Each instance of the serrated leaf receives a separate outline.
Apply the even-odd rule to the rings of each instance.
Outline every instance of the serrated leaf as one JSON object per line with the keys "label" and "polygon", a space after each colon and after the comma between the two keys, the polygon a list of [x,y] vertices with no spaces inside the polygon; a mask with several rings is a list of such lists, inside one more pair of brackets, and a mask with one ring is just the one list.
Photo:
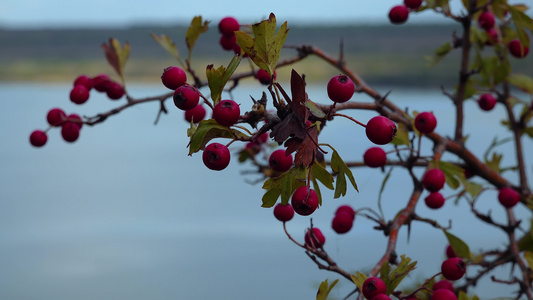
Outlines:
{"label": "serrated leaf", "polygon": [[312,115],[318,118],[324,118],[326,115],[314,102],[306,98],[305,105],[309,110]]}
{"label": "serrated leaf", "polygon": [[347,189],[347,184],[345,176],[347,176],[355,190],[358,191],[357,185],[353,176],[353,174],[339,155],[335,149],[330,146],[333,151],[331,161],[331,167],[333,172],[337,173],[336,183],[334,195],[334,198],[339,198],[341,195],[345,197]]}
{"label": "serrated leaf", "polygon": [[462,182],[466,192],[469,193],[472,198],[475,198],[483,190],[483,186],[479,184],[465,179],[463,182]]}
{"label": "serrated leaf", "polygon": [[236,54],[230,62],[227,67],[221,66],[217,69],[214,69],[214,66],[212,64],[207,66],[206,71],[206,75],[211,93],[211,98],[215,105],[221,101],[222,92],[225,86],[239,64],[242,59],[242,57]]}
{"label": "serrated leaf", "polygon": [[117,73],[120,77],[124,84],[124,74],[123,72],[130,53],[130,46],[128,42],[125,43],[123,48],[118,40],[114,38],[109,38],[109,44],[102,44],[102,47],[105,53],[106,58],[108,62]]}
{"label": "serrated leaf", "polygon": [[[405,145],[409,146],[410,144],[409,133],[408,129],[406,125],[402,123],[398,123],[397,126],[397,130],[395,135],[392,141],[391,142],[392,144],[397,146],[401,145]],[[415,128],[414,125],[413,128]]]}
{"label": "serrated leaf", "polygon": [[313,190],[314,188],[315,192],[317,195],[319,206],[323,205],[322,204],[322,197],[320,189],[320,187],[317,180],[314,177],[311,181],[313,185]]}
{"label": "serrated leaf", "polygon": [[456,256],[467,259],[470,259],[471,257],[470,249],[466,243],[456,236],[443,229],[444,234],[445,233],[446,237]]}
{"label": "serrated leaf", "polygon": [[292,194],[297,188],[305,185],[305,179],[308,171],[304,168],[298,167],[293,167],[292,169],[282,174],[278,177],[273,178],[269,178],[263,185],[263,189],[267,189],[262,199],[263,201],[262,207],[272,207],[276,202],[279,196],[281,196],[281,204],[287,204]]}
{"label": "serrated leaf", "polygon": [[328,281],[327,279],[321,283],[317,292],[316,299],[319,300],[327,300],[327,298],[329,294],[333,288],[337,283],[339,280],[337,279],[333,281],[331,285],[328,285]]}
{"label": "serrated leaf", "polygon": [[189,147],[189,156],[197,152],[202,149],[204,149],[206,144],[211,140],[215,138],[227,138],[232,139],[236,137],[234,136],[245,138],[249,137],[247,135],[235,129],[231,129],[226,126],[219,125],[214,119],[200,121],[195,129],[191,131]]}
{"label": "serrated leaf", "polygon": [[311,176],[313,179],[317,179],[325,186],[329,189],[333,190],[334,188],[333,184],[334,180],[333,177],[330,172],[326,170],[323,166],[315,162],[312,166],[311,172]]}
{"label": "serrated leaf", "polygon": [[362,291],[362,287],[364,282],[368,277],[367,275],[360,272],[356,272],[356,274],[352,274],[351,277],[352,280],[359,290],[360,291]]}
{"label": "serrated leaf", "polygon": [[445,43],[441,45],[436,49],[434,51],[434,56],[430,57],[425,58],[430,61],[430,66],[434,66],[438,64],[453,48],[452,44],[449,42],[445,42]]}
{"label": "serrated leaf", "polygon": [[525,251],[524,256],[524,257],[526,260],[528,264],[529,268],[533,270],[533,252],[527,251]]}
{"label": "serrated leaf", "polygon": [[510,84],[531,95],[533,95],[533,78],[527,75],[523,74],[513,74],[507,77],[507,79]]}
{"label": "serrated leaf", "polygon": [[178,60],[180,59],[178,49],[174,42],[171,39],[171,38],[164,34],[160,36],[157,35],[153,33],[151,33],[151,37],[164,49],[172,56]]}
{"label": "serrated leaf", "polygon": [[457,189],[460,185],[460,179],[464,178],[464,169],[463,169],[455,164],[450,163],[443,161],[439,161],[439,169],[441,169],[442,170],[444,174],[446,179],[446,183],[453,189]]}
{"label": "serrated leaf", "polygon": [[498,153],[493,153],[492,158],[488,160],[485,161],[485,164],[490,168],[496,172],[500,173],[501,171],[500,164],[503,157],[503,155]]}
{"label": "serrated leaf", "polygon": [[201,34],[207,32],[208,28],[209,21],[202,21],[202,17],[201,16],[197,16],[192,19],[192,20],[190,25],[186,33],[186,42],[189,52],[189,60],[190,60],[193,47]]}
{"label": "serrated leaf", "polygon": [[397,267],[393,269],[385,279],[381,278],[385,282],[387,289],[387,294],[391,294],[398,286],[407,275],[416,268],[417,261],[412,262],[410,258],[405,255],[401,255],[401,260]]}
{"label": "serrated leaf", "polygon": [[530,232],[522,237],[518,242],[518,246],[520,251],[528,250],[533,252],[533,237],[530,230]]}

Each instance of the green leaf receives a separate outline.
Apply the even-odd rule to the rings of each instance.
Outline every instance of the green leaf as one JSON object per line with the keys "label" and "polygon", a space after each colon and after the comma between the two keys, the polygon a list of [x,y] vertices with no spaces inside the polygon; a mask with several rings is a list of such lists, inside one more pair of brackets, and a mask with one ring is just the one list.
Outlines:
{"label": "green leaf", "polygon": [[507,77],[507,79],[510,84],[531,95],[533,95],[533,78],[527,75],[523,74],[513,74]]}
{"label": "green leaf", "polygon": [[168,36],[163,34],[164,35],[159,36],[153,33],[151,33],[151,37],[160,45],[161,45],[163,49],[165,49],[168,53],[179,61],[180,59],[178,49],[174,42]]}
{"label": "green leaf", "polygon": [[397,146],[401,145],[405,145],[409,146],[410,144],[409,133],[408,129],[406,125],[402,123],[398,123],[397,126],[397,130],[395,135],[392,141],[391,142],[392,144]]}
{"label": "green leaf", "polygon": [[278,177],[273,178],[269,178],[263,185],[263,189],[267,189],[267,191],[262,198],[263,202],[262,207],[272,207],[276,202],[279,196],[281,196],[281,204],[287,204],[292,194],[297,188],[305,185],[306,181],[307,169],[300,167],[293,167],[292,169],[282,174]]}
{"label": "green leaf", "polygon": [[125,83],[124,78],[124,71],[125,65],[129,57],[130,51],[130,46],[128,42],[125,43],[123,48],[118,40],[114,38],[109,38],[109,44],[103,44],[102,47],[105,53],[106,59],[107,57],[108,62],[117,73],[120,77],[123,83]]}
{"label": "green leaf", "polygon": [[483,190],[483,186],[477,183],[470,181],[466,180],[466,177],[462,182],[466,192],[470,194],[472,198],[475,198]]}
{"label": "green leaf", "polygon": [[312,166],[311,172],[311,176],[313,179],[317,179],[325,186],[329,189],[333,190],[334,188],[333,184],[334,180],[333,177],[330,172],[325,169],[321,164],[315,162]]}
{"label": "green leaf", "polygon": [[443,229],[443,231],[445,234],[448,241],[456,255],[456,256],[467,259],[470,259],[472,255],[471,256],[470,250],[467,244],[456,236]]}
{"label": "green leaf", "polygon": [[381,276],[381,278],[385,283],[387,290],[386,294],[391,294],[398,286],[405,277],[412,271],[416,268],[417,261],[411,262],[412,260],[404,255],[401,255],[401,260],[397,267],[392,270],[385,278]]}
{"label": "green leaf", "polygon": [[268,72],[268,74],[272,76],[278,62],[280,54],[288,33],[287,22],[284,22],[276,35],[276,20],[275,16],[272,12],[268,19],[256,24],[252,25],[253,37],[241,31],[237,31],[235,32],[237,43],[241,48],[252,60],[258,67]]}
{"label": "green leaf", "polygon": [[436,49],[434,51],[434,55],[430,57],[426,57],[426,59],[430,62],[430,66],[434,66],[438,64],[453,48],[452,44],[450,42],[446,42],[440,46]]}
{"label": "green leaf", "polygon": [[525,251],[524,256],[524,257],[526,260],[528,264],[529,268],[533,270],[533,252],[527,251]]}
{"label": "green leaf", "polygon": [[460,180],[465,177],[464,176],[464,169],[463,169],[455,164],[443,161],[439,161],[439,169],[441,169],[442,170],[444,174],[446,179],[446,183],[453,189],[457,189],[460,185]]}
{"label": "green leaf", "polygon": [[190,60],[193,48],[200,35],[208,30],[208,27],[209,21],[206,21],[202,22],[202,18],[201,16],[197,16],[192,19],[192,20],[190,25],[186,33],[186,42],[189,52],[189,60]]}
{"label": "green leaf", "polygon": [[327,115],[316,105],[316,103],[306,98],[305,105],[309,110],[312,115],[318,118],[323,118]]}
{"label": "green leaf", "polygon": [[327,300],[327,298],[329,294],[338,281],[338,279],[334,280],[331,285],[328,285],[328,281],[327,279],[321,283],[317,292],[316,299],[319,300]]}
{"label": "green leaf", "polygon": [[362,288],[364,281],[369,277],[365,274],[360,272],[356,272],[356,274],[352,274],[351,277],[352,280],[359,290],[360,291],[362,291]]}
{"label": "green leaf", "polygon": [[342,159],[334,148],[330,146],[333,151],[331,161],[331,167],[333,172],[337,173],[337,177],[334,195],[334,198],[339,198],[341,195],[345,197],[347,189],[347,184],[345,176],[347,176],[355,190],[358,191],[357,185],[351,171]]}
{"label": "green leaf", "polygon": [[385,188],[386,184],[387,183],[394,168],[390,168],[383,180],[382,183],[379,193],[378,198],[378,206],[382,217],[384,218],[384,213],[382,208],[381,201],[382,194]]}
{"label": "green leaf", "polygon": [[207,143],[211,140],[215,138],[227,138],[232,139],[236,137],[234,136],[245,138],[249,137],[247,135],[237,130],[224,126],[220,125],[213,119],[199,121],[198,125],[189,129],[188,134],[190,138],[189,149],[189,155],[195,153],[204,148]]}
{"label": "green leaf", "polygon": [[212,64],[207,66],[206,70],[206,74],[208,82],[209,87],[211,92],[211,98],[215,105],[221,101],[222,92],[225,86],[239,64],[242,59],[242,57],[238,55],[235,55],[228,65],[228,67],[221,66],[217,69],[214,69],[214,66]]}
{"label": "green leaf", "polygon": [[313,190],[314,188],[316,195],[317,193],[318,202],[321,207],[322,203],[322,196],[318,182],[314,177],[311,181],[313,185]]}

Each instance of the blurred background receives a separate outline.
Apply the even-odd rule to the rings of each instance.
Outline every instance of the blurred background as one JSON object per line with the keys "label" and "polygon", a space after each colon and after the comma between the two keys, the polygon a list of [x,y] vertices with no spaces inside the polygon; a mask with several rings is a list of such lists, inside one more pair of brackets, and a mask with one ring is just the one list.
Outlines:
{"label": "blurred background", "polygon": [[[256,23],[274,12],[279,22],[287,20],[290,30],[287,40],[288,45],[313,44],[336,56],[343,39],[347,64],[384,95],[390,91],[390,99],[411,110],[432,110],[439,120],[437,131],[443,135],[453,134],[454,108],[439,88],[454,89],[456,70],[455,52],[431,69],[424,57],[450,38],[458,26],[433,13],[411,14],[407,23],[400,26],[388,24],[387,11],[401,1],[336,1],[327,5],[318,1],[271,1],[259,4],[236,1],[215,2],[147,1],[9,1],[0,2],[0,110],[4,113],[0,125],[0,299],[314,299],[319,282],[339,277],[317,268],[301,249],[288,240],[270,208],[261,208],[262,185],[247,183],[260,177],[241,173],[254,168],[233,158],[244,145],[232,143],[232,162],[226,170],[217,173],[204,167],[199,153],[188,157],[186,129],[183,113],[168,104],[169,112],[154,126],[159,106],[152,103],[128,109],[96,126],[83,128],[79,140],[71,144],[62,141],[58,128],[48,131],[48,143],[41,149],[32,148],[27,139],[33,129],[46,129],[46,112],[56,106],[70,113],[92,116],[120,105],[93,91],[88,102],[79,107],[67,99],[73,80],[79,75],[113,74],[99,46],[113,37],[130,43],[132,50],[125,74],[129,95],[138,98],[168,93],[159,78],[164,68],[178,64],[150,37],[150,33],[167,34],[176,42],[183,58],[188,54],[183,40],[189,21],[198,14],[211,21],[211,29],[198,40],[192,62],[200,75],[207,64],[226,65],[234,54],[222,50],[218,43],[217,21],[226,16],[234,16],[244,24]],[[353,229],[345,235],[336,235],[329,227],[335,209],[342,204],[377,209],[377,200],[384,174],[378,169],[353,169],[360,192],[350,189],[344,198],[334,200],[331,192],[323,188],[324,205],[312,215],[314,225],[326,234],[326,250],[347,271],[368,271],[384,252],[387,238],[372,229],[374,224],[362,217],[357,217]],[[455,205],[451,199],[439,210],[428,210],[421,200],[417,213],[446,225],[452,220],[452,232],[468,242],[473,252],[506,246],[506,235],[473,219],[464,200]],[[421,282],[439,271],[447,242],[443,233],[425,224],[413,224],[409,241],[405,230],[401,231],[398,250],[420,263],[405,285]],[[510,136],[499,124],[505,114],[501,106],[490,112],[481,112],[473,99],[466,102],[468,115],[465,129],[470,136],[467,144],[481,157],[495,136],[503,138]],[[362,128],[347,120],[335,120],[321,135],[321,142],[332,144],[346,161],[361,161],[364,151],[371,146]],[[293,66],[300,73],[306,75],[308,95],[314,101],[327,104],[326,83],[337,71],[312,58]],[[411,191],[410,179],[403,170],[394,171],[382,195],[385,218],[392,218],[406,202]],[[232,96],[243,107],[251,106],[250,95],[257,99],[265,88],[253,79],[243,80]],[[479,211],[490,212],[497,221],[506,222],[504,211],[497,205],[496,191],[487,191],[479,202]],[[513,289],[484,280],[476,291],[483,299],[507,296]],[[292,237],[302,242],[311,218],[297,216],[287,224]],[[343,278],[332,293],[332,299],[342,299],[353,290],[353,285]],[[524,60],[512,62],[517,71],[532,75],[532,55]],[[514,165],[510,142],[496,149],[504,155],[502,166]],[[353,117],[366,123],[376,113],[355,111]],[[283,85],[289,77],[290,68],[281,68],[277,73]],[[518,216],[528,221],[531,215],[520,205],[514,208]],[[504,279],[512,271],[504,268],[495,270]],[[527,154],[532,152],[531,140],[524,140]],[[289,49],[284,49],[283,58],[297,55]],[[372,101],[363,95],[356,95],[354,101]],[[531,155],[525,157],[531,179]],[[423,150],[429,153],[432,145],[424,141]],[[445,189],[444,194],[453,198],[456,191]],[[244,62],[238,69],[245,71],[249,66]],[[451,1],[453,9],[458,9],[458,1]]]}

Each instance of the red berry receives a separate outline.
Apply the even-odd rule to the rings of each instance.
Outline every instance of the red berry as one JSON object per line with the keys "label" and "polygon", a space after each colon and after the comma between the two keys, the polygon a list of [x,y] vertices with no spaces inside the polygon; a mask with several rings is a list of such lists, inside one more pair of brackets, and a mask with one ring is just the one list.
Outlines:
{"label": "red berry", "polygon": [[338,207],[335,213],[335,215],[340,214],[348,214],[351,216],[352,220],[355,218],[356,213],[352,207],[348,205],[342,205]]}
{"label": "red berry", "polygon": [[162,82],[164,86],[172,90],[176,90],[178,87],[182,86],[186,83],[187,79],[187,78],[186,74],[184,70],[178,67],[172,66],[168,66],[170,67],[165,68],[163,73],[161,77]]}
{"label": "red berry", "polygon": [[386,286],[384,282],[378,277],[368,277],[364,282],[362,288],[362,292],[364,296],[368,299],[373,299],[371,298],[377,295],[386,293]]}
{"label": "red berry", "polygon": [[185,111],[184,116],[185,116],[185,120],[190,123],[191,121],[194,123],[198,123],[205,118],[206,112],[205,108],[200,104],[199,104],[194,107],[190,109]]}
{"label": "red berry", "polygon": [[454,291],[453,284],[449,281],[444,279],[434,283],[432,289],[435,291],[441,289],[445,289],[449,290],[453,292]]}
{"label": "red berry", "polygon": [[451,280],[457,280],[463,277],[466,271],[466,265],[462,259],[457,257],[453,257],[455,258],[450,258],[444,261],[441,266],[441,270],[442,274],[446,279]]}
{"label": "red berry", "polygon": [[235,18],[231,17],[225,17],[219,22],[218,26],[219,32],[223,34],[224,35],[234,35],[234,31],[238,31],[240,29],[240,25],[238,21]]}
{"label": "red berry", "polygon": [[115,82],[111,81],[107,82],[106,93],[109,99],[113,100],[117,100],[123,97],[125,93],[123,86]]}
{"label": "red berry", "polygon": [[437,209],[443,206],[445,202],[445,199],[441,193],[437,192],[432,192],[425,198],[425,202],[428,207],[432,209]]}
{"label": "red berry", "polygon": [[75,114],[71,114],[66,117],[68,121],[72,121],[71,122],[76,124],[79,128],[81,130],[83,123],[82,119],[79,115]]}
{"label": "red berry", "polygon": [[353,95],[355,91],[355,86],[352,80],[348,76],[344,75],[336,75],[330,79],[327,85],[327,89],[328,97],[334,102],[338,103],[342,103],[350,100]]}
{"label": "red berry", "polygon": [[417,10],[422,4],[423,0],[404,0],[404,5],[409,8],[413,10]]}
{"label": "red berry", "polygon": [[333,219],[332,220],[332,228],[336,233],[341,234],[347,233],[351,228],[352,228],[354,219],[353,215],[350,214],[345,212],[339,212],[341,213],[336,213]]}
{"label": "red berry", "polygon": [[369,120],[366,126],[366,135],[370,141],[376,144],[380,145],[384,145],[392,141],[396,133],[396,125],[389,119],[383,116],[376,116]]}
{"label": "red berry", "polygon": [[511,55],[517,58],[522,58],[528,55],[529,49],[527,46],[521,44],[520,40],[516,39],[513,40],[508,43],[508,48]]}
{"label": "red berry", "polygon": [[433,132],[437,125],[437,120],[432,112],[423,112],[418,114],[415,118],[414,124],[416,129],[420,132],[426,134]]}
{"label": "red berry", "polygon": [[280,203],[278,203],[274,208],[273,212],[276,219],[277,219],[282,222],[286,222],[291,220],[294,216],[294,210],[292,206],[288,204],[284,205]]}
{"label": "red berry", "polygon": [[385,151],[382,148],[378,147],[373,147],[371,148],[370,148],[365,152],[363,157],[365,165],[369,167],[374,168],[383,167],[386,163],[387,159]]}
{"label": "red berry", "polygon": [[111,81],[108,75],[104,74],[100,74],[100,75],[93,77],[92,80],[93,86],[95,89],[96,90],[100,92],[105,92],[107,88],[107,84],[110,80]]}
{"label": "red berry", "polygon": [[218,171],[225,169],[229,165],[230,159],[230,154],[229,150],[225,145],[218,143],[212,143],[207,145],[204,150],[202,155],[203,161],[207,168]]}
{"label": "red berry", "polygon": [[293,162],[293,158],[291,154],[287,155],[284,149],[279,149],[277,150],[276,150],[270,155],[269,162],[270,167],[275,171],[280,172],[285,172],[289,170],[292,166]]}
{"label": "red berry", "polygon": [[275,80],[276,78],[276,73],[275,69],[272,78],[268,73],[268,72],[262,69],[259,69],[256,74],[256,79],[261,83],[265,85],[268,85],[272,83],[273,79]]}
{"label": "red berry", "polygon": [[493,14],[491,12],[485,11],[479,15],[479,16],[477,21],[479,26],[480,27],[486,30],[488,30],[494,27],[495,23],[495,19]]}
{"label": "red berry", "polygon": [[310,229],[307,230],[304,240],[306,245],[314,249],[323,246],[325,243],[325,237],[322,233],[320,229],[313,227],[312,230]]}
{"label": "red berry", "polygon": [[257,137],[257,139],[255,141],[258,143],[263,144],[267,142],[269,138],[269,136],[268,132],[266,132]]}
{"label": "red berry", "polygon": [[396,5],[398,6],[394,6],[389,12],[389,16],[388,14],[391,23],[396,24],[402,24],[406,22],[408,18],[409,12],[408,8],[406,6],[402,5]]}
{"label": "red berry", "polygon": [[93,82],[91,78],[85,75],[79,75],[74,81],[73,86],[79,85],[83,85],[84,86],[90,91],[93,87]]}
{"label": "red berry", "polygon": [[448,245],[446,248],[446,254],[447,258],[457,257],[456,256],[456,255],[452,247],[450,246],[452,245]]}
{"label": "red berry", "polygon": [[425,188],[429,191],[432,192],[436,192],[443,188],[445,183],[445,176],[443,172],[439,169],[429,169],[424,175],[422,179],[422,183],[424,187]]}
{"label": "red berry", "polygon": [[293,194],[291,200],[291,204],[294,210],[297,214],[305,216],[310,215],[317,209],[318,205],[318,197],[315,191],[307,186],[302,186],[297,188]]}
{"label": "red berry", "polygon": [[71,143],[76,141],[78,138],[80,133],[80,129],[78,125],[77,124],[73,122],[68,121],[63,123],[61,130],[61,134],[64,140]]}
{"label": "red berry", "polygon": [[519,193],[515,190],[509,187],[504,187],[499,190],[498,197],[499,202],[505,207],[509,208],[513,207],[520,201],[520,197]]}
{"label": "red berry", "polygon": [[234,35],[222,35],[219,41],[220,44],[224,50],[228,51],[233,50],[233,48],[236,43],[236,36]]}
{"label": "red berry", "polygon": [[499,35],[497,30],[493,28],[490,28],[490,29],[486,31],[487,36],[488,36],[487,40],[485,44],[488,45],[493,45],[498,43],[499,41]]}
{"label": "red berry", "polygon": [[445,289],[440,289],[435,291],[434,290],[433,294],[430,299],[433,300],[457,300],[457,296],[452,291]]}
{"label": "red berry", "polygon": [[82,104],[86,102],[89,98],[89,90],[83,85],[76,85],[71,89],[70,94],[70,99],[73,103],[78,104]]}
{"label": "red berry", "polygon": [[213,117],[217,123],[223,126],[231,126],[235,124],[238,120],[240,116],[240,107],[235,101],[231,100],[222,100],[214,107],[213,112]]}
{"label": "red berry", "polygon": [[182,85],[176,89],[173,96],[173,100],[176,107],[182,110],[188,110],[193,108],[197,106],[199,102],[199,97],[200,99],[199,93],[197,89],[189,85]]}
{"label": "red berry", "polygon": [[47,133],[41,130],[35,130],[30,134],[30,138],[29,138],[31,145],[33,145],[35,147],[41,147],[45,145],[47,141]]}
{"label": "red berry", "polygon": [[55,127],[59,126],[64,122],[66,118],[66,114],[65,113],[62,109],[58,108],[52,108],[47,114],[47,121],[50,125]]}
{"label": "red berry", "polygon": [[497,102],[497,99],[491,94],[482,94],[478,100],[478,104],[481,109],[485,111],[489,111],[493,109],[495,106]]}
{"label": "red berry", "polygon": [[371,300],[391,300],[391,299],[388,295],[384,294],[378,294],[371,298]]}

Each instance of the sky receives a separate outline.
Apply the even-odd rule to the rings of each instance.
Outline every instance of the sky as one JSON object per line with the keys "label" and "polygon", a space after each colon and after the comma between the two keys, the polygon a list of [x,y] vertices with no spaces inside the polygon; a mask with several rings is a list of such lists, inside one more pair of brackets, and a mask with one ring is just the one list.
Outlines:
{"label": "sky", "polygon": [[[291,22],[312,24],[351,23],[381,23],[388,22],[387,15],[390,8],[403,2],[400,0],[334,0],[330,1],[318,0],[295,1],[277,0],[260,1],[214,0],[193,1],[141,0],[98,0],[84,1],[74,0],[70,1],[58,0],[1,0],[0,5],[0,26],[20,28],[79,26],[125,26],[141,23],[188,23],[192,16],[200,15],[209,20],[217,20],[229,15],[235,16],[244,22],[254,22],[266,18],[270,12],[274,12],[278,18]],[[435,22],[443,19],[437,16],[432,12],[425,12],[409,18],[409,22]],[[452,10],[458,10],[460,6],[460,0],[450,0]],[[511,3],[519,3],[530,0],[512,0]]]}

